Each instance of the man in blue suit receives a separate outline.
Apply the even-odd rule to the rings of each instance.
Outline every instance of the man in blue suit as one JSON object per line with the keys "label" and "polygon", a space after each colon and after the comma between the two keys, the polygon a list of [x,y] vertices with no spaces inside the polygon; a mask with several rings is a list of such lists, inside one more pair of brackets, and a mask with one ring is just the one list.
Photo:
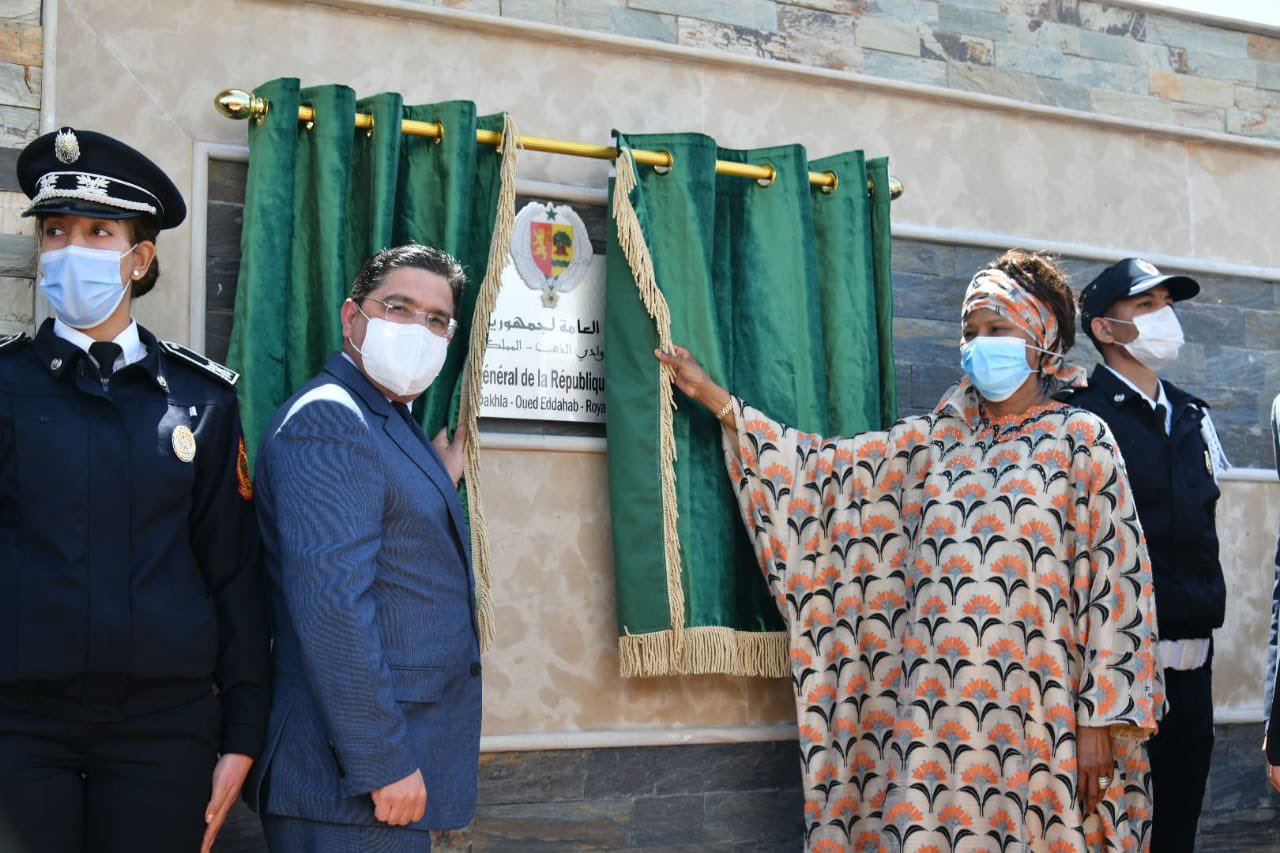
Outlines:
{"label": "man in blue suit", "polygon": [[481,706],[481,676],[468,539],[456,487],[462,468],[463,429],[448,443],[443,430],[432,445],[406,408],[431,383],[443,365],[465,276],[453,257],[429,247],[410,245],[380,251],[364,265],[342,307],[343,349],[281,409],[268,429],[258,456],[256,486],[270,581],[275,634],[273,704],[264,754],[256,766],[247,796],[260,812],[271,851],[429,851],[431,830],[466,826],[474,812]]}

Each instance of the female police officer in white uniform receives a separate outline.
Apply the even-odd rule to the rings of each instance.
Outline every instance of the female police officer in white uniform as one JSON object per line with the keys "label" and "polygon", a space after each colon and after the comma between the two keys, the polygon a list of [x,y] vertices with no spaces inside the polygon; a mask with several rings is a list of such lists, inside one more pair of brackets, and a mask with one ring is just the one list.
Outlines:
{"label": "female police officer in white uniform", "polygon": [[31,142],[18,159],[19,178],[40,228],[39,286],[56,312],[31,339],[23,335],[0,340],[0,849],[45,853],[171,851],[207,850],[262,743],[267,700],[268,640],[252,496],[231,371],[173,344],[161,342],[131,319],[131,301],[151,289],[158,274],[154,238],[185,218],[185,203],[167,175],[139,152],[103,134],[65,128]]}

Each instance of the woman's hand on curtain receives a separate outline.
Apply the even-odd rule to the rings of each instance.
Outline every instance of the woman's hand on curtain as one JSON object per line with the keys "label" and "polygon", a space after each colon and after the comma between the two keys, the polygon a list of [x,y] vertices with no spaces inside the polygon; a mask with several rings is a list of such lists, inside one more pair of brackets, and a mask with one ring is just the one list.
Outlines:
{"label": "woman's hand on curtain", "polygon": [[[680,391],[706,408],[714,414],[719,414],[730,401],[730,393],[710,379],[705,370],[685,346],[673,345],[671,354],[655,349],[655,357],[670,368],[676,386]],[[733,429],[736,425],[732,408],[723,416],[722,421],[727,428]]]}
{"label": "woman's hand on curtain", "polygon": [[1113,754],[1111,733],[1109,727],[1090,727],[1080,726],[1077,731],[1077,753],[1078,793],[1086,814],[1092,814],[1104,796],[1109,785],[1113,783],[1115,763]]}
{"label": "woman's hand on curtain", "polygon": [[441,429],[434,438],[432,442],[455,486],[459,483],[464,471],[464,452],[467,430],[465,425],[460,424],[455,430],[452,442],[448,439],[447,430]]}

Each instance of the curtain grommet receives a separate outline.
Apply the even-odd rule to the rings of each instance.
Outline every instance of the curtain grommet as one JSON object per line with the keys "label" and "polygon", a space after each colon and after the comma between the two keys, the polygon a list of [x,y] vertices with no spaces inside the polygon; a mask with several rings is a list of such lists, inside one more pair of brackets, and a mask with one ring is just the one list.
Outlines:
{"label": "curtain grommet", "polygon": [[438,121],[433,123],[438,127],[439,131],[437,135],[433,137],[433,144],[438,145],[442,143],[445,136],[445,126],[443,122]]}
{"label": "curtain grommet", "polygon": [[756,184],[764,189],[772,186],[776,183],[777,175],[777,169],[770,163],[763,163],[762,166],[768,170],[769,174],[765,177],[756,179]]}
{"label": "curtain grommet", "polygon": [[370,113],[367,127],[364,134],[367,139],[373,136],[375,125],[375,116]]}
{"label": "curtain grommet", "polygon": [[652,166],[655,173],[659,175],[667,175],[674,169],[675,159],[673,155],[668,151],[660,148],[658,153],[665,155],[669,159],[669,164],[664,166],[656,164]]}
{"label": "curtain grommet", "polygon": [[253,120],[257,126],[261,127],[265,122],[270,111],[270,100],[266,98],[253,95],[250,102],[250,108]]}
{"label": "curtain grommet", "polygon": [[825,184],[820,187],[822,193],[830,195],[837,191],[839,184],[839,178],[837,173],[833,171],[827,171],[823,174],[830,176],[831,180],[830,184]]}

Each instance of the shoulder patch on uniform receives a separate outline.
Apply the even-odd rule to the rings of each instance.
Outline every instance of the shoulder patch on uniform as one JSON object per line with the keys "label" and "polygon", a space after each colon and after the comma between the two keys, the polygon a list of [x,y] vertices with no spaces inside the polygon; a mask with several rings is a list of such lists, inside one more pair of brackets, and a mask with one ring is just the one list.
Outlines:
{"label": "shoulder patch on uniform", "polygon": [[233,388],[240,377],[239,373],[192,350],[175,342],[161,340],[160,344],[166,353],[188,363]]}
{"label": "shoulder patch on uniform", "polygon": [[14,350],[21,344],[29,339],[25,333],[18,333],[6,336],[0,336],[0,352],[10,351]]}

